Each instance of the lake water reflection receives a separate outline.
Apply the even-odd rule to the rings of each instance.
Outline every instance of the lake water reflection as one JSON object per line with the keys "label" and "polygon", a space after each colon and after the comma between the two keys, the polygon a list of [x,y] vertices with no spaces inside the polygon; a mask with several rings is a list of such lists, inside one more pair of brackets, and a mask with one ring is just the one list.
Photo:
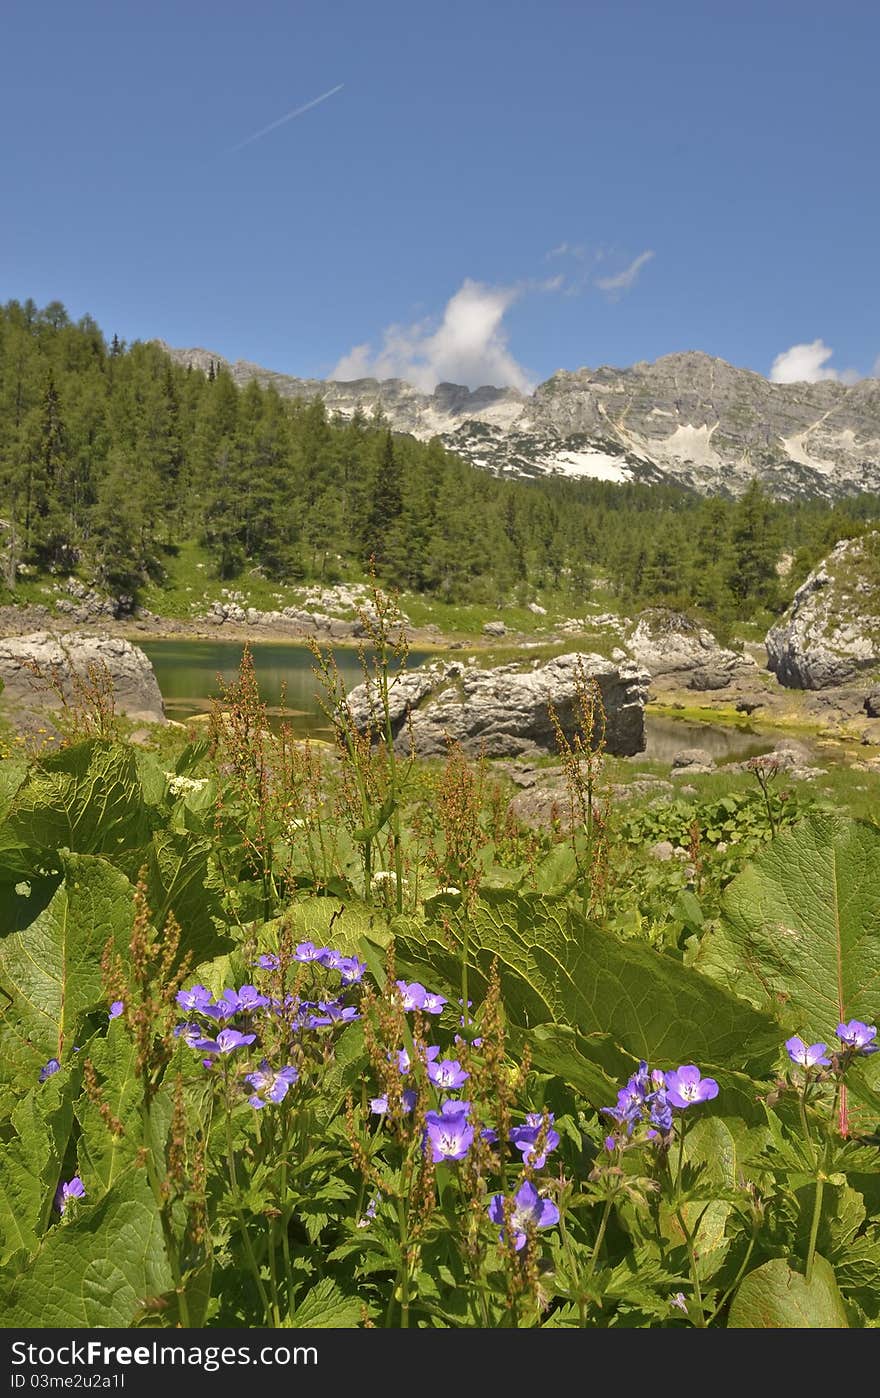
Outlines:
{"label": "lake water reflection", "polygon": [[[243,648],[242,642],[203,640],[138,640],[154,667],[168,718],[183,721],[210,710],[212,699],[219,696],[218,675],[228,684],[237,676]],[[314,673],[314,660],[307,646],[288,643],[261,643],[251,648],[261,693],[271,712],[279,707],[286,689],[286,715],[295,731],[304,736],[328,736],[330,729],[319,703],[319,686]],[[709,751],[716,761],[741,760],[770,750],[773,741],[749,728],[706,724],[649,714],[646,721],[647,739],[646,757],[668,762],[680,749],[699,746]],[[333,654],[346,690],[354,686],[362,678],[356,649],[340,647]],[[407,665],[414,666],[432,658],[432,651],[411,651]]]}
{"label": "lake water reflection", "polygon": [[[213,699],[219,697],[218,677],[228,684],[237,677],[243,649],[243,642],[201,640],[162,640],[137,642],[153,664],[168,718],[183,721],[210,710]],[[261,643],[251,648],[261,696],[271,711],[277,710],[285,698],[284,715],[300,735],[328,736],[330,727],[320,707],[320,687],[314,672],[315,660],[305,645]],[[341,647],[333,653],[343,683],[348,690],[362,679],[357,650]],[[408,662],[410,668],[430,658],[431,652],[412,650]]]}

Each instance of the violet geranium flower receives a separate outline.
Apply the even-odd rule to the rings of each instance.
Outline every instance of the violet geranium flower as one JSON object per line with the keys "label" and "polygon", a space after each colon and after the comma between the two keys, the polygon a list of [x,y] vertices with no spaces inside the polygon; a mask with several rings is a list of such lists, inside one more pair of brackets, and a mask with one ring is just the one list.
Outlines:
{"label": "violet geranium flower", "polygon": [[808,1046],[800,1036],[794,1036],[785,1042],[785,1045],[789,1058],[796,1065],[807,1069],[816,1066],[830,1066],[830,1060],[827,1056],[827,1045],[821,1041]]}
{"label": "violet geranium flower", "polygon": [[[530,1224],[536,1228],[551,1227],[559,1221],[559,1209],[553,1201],[540,1196],[532,1183],[526,1180],[514,1197],[510,1223],[515,1251],[521,1250],[527,1242],[526,1228]],[[505,1198],[503,1194],[495,1194],[488,1208],[490,1220],[500,1226],[500,1238],[503,1242],[505,1221],[504,1212]]]}
{"label": "violet geranium flower", "polygon": [[328,949],[318,947],[311,941],[304,941],[295,947],[294,956],[295,960],[302,963],[315,962],[313,961],[321,962]]}
{"label": "violet geranium flower", "polygon": [[700,1070],[694,1065],[684,1065],[671,1072],[665,1073],[666,1100],[669,1105],[682,1110],[699,1103],[715,1098],[719,1090],[717,1082],[710,1078],[701,1078]]}
{"label": "violet geranium flower", "polygon": [[[536,1154],[536,1144],[543,1128],[543,1120],[540,1113],[528,1113],[526,1125],[512,1128],[509,1134],[510,1141],[522,1154],[523,1164],[528,1164],[537,1169],[541,1169],[546,1161],[547,1155],[557,1148],[560,1141],[559,1133],[548,1125],[544,1138],[544,1147],[540,1154]],[[550,1113],[548,1120],[552,1121],[553,1117]]]}
{"label": "violet geranium flower", "polygon": [[180,990],[175,997],[177,1002],[184,1010],[200,1012],[204,1010],[205,1006],[211,1002],[211,993],[206,987],[200,984],[196,984],[188,989]]}
{"label": "violet geranium flower", "polygon": [[195,1045],[201,1052],[218,1053],[225,1056],[230,1054],[239,1048],[253,1043],[257,1037],[254,1033],[244,1034],[234,1029],[223,1029],[218,1034],[215,1040],[201,1040]]}
{"label": "violet geranium flower", "polygon": [[57,1058],[50,1058],[47,1062],[39,1071],[38,1079],[40,1083],[44,1082],[50,1077],[60,1070],[61,1065]]}
{"label": "violet geranium flower", "polygon": [[424,1008],[426,998],[428,994],[424,986],[417,982],[409,983],[402,980],[397,980],[396,985],[401,997],[405,1011],[420,1010]]}
{"label": "violet geranium flower", "polygon": [[440,1111],[430,1111],[425,1114],[427,1143],[431,1146],[433,1164],[446,1160],[461,1160],[467,1155],[474,1138],[475,1128],[468,1120],[470,1105],[469,1101],[447,1100]]}
{"label": "violet geranium flower", "polygon": [[108,1020],[112,1021],[114,1019],[122,1015],[124,1008],[124,1001],[120,1000],[116,1000],[110,1005],[108,1015]]}
{"label": "violet geranium flower", "polygon": [[[387,1093],[370,1099],[370,1110],[373,1115],[386,1115],[389,1109]],[[411,1113],[415,1106],[417,1098],[417,1091],[409,1089],[405,1089],[402,1094],[402,1109],[405,1114]]]}
{"label": "violet geranium flower", "polygon": [[857,1020],[852,1020],[847,1023],[840,1023],[837,1027],[837,1036],[845,1047],[858,1053],[868,1055],[880,1051],[880,1046],[873,1042],[877,1037],[877,1026],[869,1025]]}
{"label": "violet geranium flower", "polygon": [[80,1199],[85,1197],[85,1187],[80,1177],[74,1176],[70,1181],[59,1183],[54,1199],[54,1205],[63,1216],[70,1199]]}
{"label": "violet geranium flower", "polygon": [[461,1087],[470,1076],[457,1059],[445,1059],[438,1062],[429,1062],[427,1068],[428,1077],[435,1087],[444,1091],[450,1091]]}
{"label": "violet geranium flower", "polygon": [[263,1059],[260,1064],[259,1069],[245,1077],[245,1081],[255,1088],[255,1093],[249,1097],[249,1104],[255,1108],[265,1107],[271,1102],[277,1104],[283,1101],[292,1085],[298,1080],[299,1074],[296,1066],[288,1065],[276,1070],[271,1068],[267,1060]]}

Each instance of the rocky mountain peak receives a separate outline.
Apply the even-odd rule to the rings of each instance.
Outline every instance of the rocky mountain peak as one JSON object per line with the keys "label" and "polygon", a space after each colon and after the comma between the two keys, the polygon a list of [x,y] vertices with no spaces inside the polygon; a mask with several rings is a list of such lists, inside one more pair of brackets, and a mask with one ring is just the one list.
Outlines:
{"label": "rocky mountain peak", "polygon": [[608,366],[557,371],[529,396],[514,389],[441,383],[429,394],[400,379],[339,381],[295,378],[240,360],[233,363],[205,348],[175,349],[157,342],[174,360],[207,372],[211,361],[225,367],[239,384],[255,379],[294,399],[322,395],[329,411],[346,417],[380,408],[393,428],[425,440],[439,435],[445,445],[483,469],[518,477],[551,473],[621,482],[631,480],[679,485],[704,494],[739,495],[756,476],[776,496],[787,500],[811,495],[829,499],[880,489],[880,379],[865,379],[852,386],[831,380],[814,383],[778,384],[701,351],[679,351],[623,368]]}

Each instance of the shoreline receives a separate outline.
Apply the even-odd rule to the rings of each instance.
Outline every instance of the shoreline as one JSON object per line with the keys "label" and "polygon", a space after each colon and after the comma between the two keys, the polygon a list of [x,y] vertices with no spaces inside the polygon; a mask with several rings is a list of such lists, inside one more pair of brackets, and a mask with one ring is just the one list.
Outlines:
{"label": "shoreline", "polygon": [[[866,734],[867,717],[853,706],[854,686],[812,691],[784,688],[767,669],[759,668],[744,692],[738,683],[730,693],[688,689],[685,676],[654,676],[645,713],[722,727],[768,728],[852,752],[861,747],[867,759],[880,757],[880,723],[876,737]],[[246,644],[256,648],[283,646],[308,650],[312,641],[323,649],[358,651],[369,638],[334,634],[328,628],[309,632],[296,624],[262,627],[235,620],[212,623],[203,617],[190,619],[138,614],[120,619],[100,614],[81,619],[56,614],[40,604],[0,605],[0,639],[44,631],[61,635],[73,632],[102,633],[124,639],[137,646],[151,641]],[[562,643],[570,650],[590,649],[589,637],[552,635],[539,644],[522,632],[510,631],[502,638],[483,635],[447,635],[435,623],[427,627],[406,627],[408,647],[439,657],[477,655],[489,663],[506,663],[517,656],[532,660],[560,653]],[[755,705],[750,713],[736,709],[744,694]],[[332,618],[349,627],[352,619]]]}

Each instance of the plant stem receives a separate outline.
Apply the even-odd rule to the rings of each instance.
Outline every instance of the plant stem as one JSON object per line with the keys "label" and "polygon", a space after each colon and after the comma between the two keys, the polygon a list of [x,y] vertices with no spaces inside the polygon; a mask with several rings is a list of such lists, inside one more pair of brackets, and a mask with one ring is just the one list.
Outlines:
{"label": "plant stem", "polygon": [[240,1190],[238,1182],[233,1143],[229,1097],[229,1074],[228,1065],[224,1063],[224,1107],[227,1153],[227,1166],[232,1187],[236,1215],[248,1264],[253,1274],[261,1304],[263,1308],[267,1324],[271,1327],[272,1310],[253,1250],[249,1234],[246,1226]]}
{"label": "plant stem", "polygon": [[681,1206],[675,1210],[675,1216],[685,1237],[687,1247],[694,1297],[697,1304],[699,1317],[697,1323],[697,1328],[706,1328],[707,1323],[704,1312],[702,1292],[697,1269],[697,1262],[694,1247],[694,1237],[686,1225]]}
{"label": "plant stem", "polygon": [[725,1291],[720,1300],[708,1318],[707,1327],[711,1324],[720,1313],[728,1300],[735,1292],[745,1274],[749,1262],[754,1248],[757,1234],[754,1228],[753,1229],[745,1255],[734,1280],[730,1287]]}
{"label": "plant stem", "polygon": [[613,1191],[606,1199],[598,1231],[584,1283],[585,1286],[589,1284],[594,1274],[600,1251],[602,1246],[614,1199]]}
{"label": "plant stem", "polygon": [[815,1256],[818,1233],[821,1217],[824,1187],[830,1161],[833,1128],[838,1106],[841,1084],[837,1081],[821,1164],[817,1160],[815,1196],[807,1254],[805,1275],[808,1285],[811,1280]]}

